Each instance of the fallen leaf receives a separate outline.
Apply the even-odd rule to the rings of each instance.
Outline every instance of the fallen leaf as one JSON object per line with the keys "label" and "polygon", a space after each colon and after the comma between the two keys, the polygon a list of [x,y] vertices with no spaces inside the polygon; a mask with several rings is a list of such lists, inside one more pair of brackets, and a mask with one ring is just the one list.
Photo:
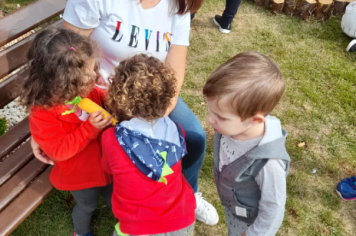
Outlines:
{"label": "fallen leaf", "polygon": [[302,142],[298,144],[298,147],[303,147],[307,144],[304,142]]}

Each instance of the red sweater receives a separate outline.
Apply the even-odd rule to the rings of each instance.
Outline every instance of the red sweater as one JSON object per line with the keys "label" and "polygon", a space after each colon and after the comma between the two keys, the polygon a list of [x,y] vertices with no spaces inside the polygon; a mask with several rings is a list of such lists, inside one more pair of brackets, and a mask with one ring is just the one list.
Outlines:
{"label": "red sweater", "polygon": [[113,175],[114,183],[114,190],[112,198],[112,209],[115,216],[120,221],[120,228],[123,233],[135,235],[150,234],[156,234],[170,232],[182,229],[192,224],[195,220],[195,213],[196,203],[193,191],[189,184],[182,173],[181,160],[172,167],[173,174],[165,176],[168,182],[167,185],[153,180],[146,176],[135,166],[122,148],[115,136],[113,127],[102,133],[102,149],[103,147],[102,167],[106,172]]}
{"label": "red sweater", "polygon": [[[84,122],[79,119],[74,113],[62,116],[62,112],[69,110],[66,106],[58,106],[47,110],[42,107],[36,106],[32,108],[29,118],[30,128],[33,139],[38,143],[43,151],[56,162],[50,176],[50,180],[54,187],[60,190],[80,190],[95,187],[104,186],[112,182],[111,177],[102,170],[100,165],[101,159],[101,148],[98,140],[98,136],[101,131],[93,126],[88,119]],[[100,92],[95,89],[89,94],[89,98],[101,106]]]}

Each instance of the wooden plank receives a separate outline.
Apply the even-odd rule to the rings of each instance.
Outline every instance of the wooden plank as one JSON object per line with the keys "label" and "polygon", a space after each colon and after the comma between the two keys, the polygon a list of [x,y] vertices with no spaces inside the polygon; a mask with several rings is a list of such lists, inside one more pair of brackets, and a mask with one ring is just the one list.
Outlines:
{"label": "wooden plank", "polygon": [[25,118],[25,119],[9,130],[3,135],[0,138],[0,160],[8,154],[16,147],[30,136],[30,132],[29,125],[28,117]]}
{"label": "wooden plank", "polygon": [[49,180],[49,175],[53,167],[49,167],[18,197],[8,206],[0,213],[0,235],[8,235],[38,206],[51,191],[53,188]]}
{"label": "wooden plank", "polygon": [[[2,108],[6,105],[13,100],[14,100],[14,96],[11,96],[11,92],[18,85],[15,83],[26,76],[26,73],[18,73],[16,74],[11,76],[11,77],[0,83],[0,108]],[[2,66],[0,63],[0,67]],[[24,70],[21,71],[24,72]]]}
{"label": "wooden plank", "polygon": [[28,142],[22,146],[14,153],[9,156],[6,160],[1,163],[0,164],[0,187],[17,172],[34,157],[32,151],[31,147],[30,142]]}
{"label": "wooden plank", "polygon": [[66,0],[39,0],[15,12],[4,17],[0,21],[0,46],[5,44],[27,32],[45,22],[55,17],[63,12],[66,4]]}
{"label": "wooden plank", "polygon": [[37,175],[43,171],[43,170],[47,165],[34,158],[17,173],[8,181],[2,186],[0,188],[0,212],[16,197],[22,192]]}
{"label": "wooden plank", "polygon": [[[13,46],[6,49],[4,51],[0,52],[0,78],[4,77],[5,76],[26,63],[27,61],[27,53],[30,46],[33,40],[38,33],[38,32],[34,34],[21,41]],[[49,27],[61,27],[63,23],[63,20],[61,19],[50,25]]]}

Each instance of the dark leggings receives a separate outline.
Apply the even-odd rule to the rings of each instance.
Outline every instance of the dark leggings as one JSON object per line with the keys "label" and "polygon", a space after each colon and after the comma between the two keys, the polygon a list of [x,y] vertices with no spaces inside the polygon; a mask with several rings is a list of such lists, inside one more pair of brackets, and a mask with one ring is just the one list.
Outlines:
{"label": "dark leggings", "polygon": [[74,228],[76,233],[80,235],[84,235],[90,231],[90,224],[91,216],[94,211],[97,207],[99,196],[101,195],[108,207],[112,208],[111,202],[111,198],[113,190],[113,184],[108,185],[103,187],[97,187],[91,188],[75,191],[71,191],[71,193],[77,202],[74,208],[72,213],[72,217]]}

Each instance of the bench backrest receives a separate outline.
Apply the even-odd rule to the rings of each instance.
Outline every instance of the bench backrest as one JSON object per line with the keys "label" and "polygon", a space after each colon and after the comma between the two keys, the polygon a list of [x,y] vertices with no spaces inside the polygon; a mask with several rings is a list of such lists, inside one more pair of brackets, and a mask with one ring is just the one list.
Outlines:
{"label": "bench backrest", "polygon": [[[66,2],[66,0],[39,0],[1,19],[0,20],[0,47],[29,31],[63,13]],[[0,53],[0,78],[5,76],[24,65],[26,61],[26,54],[32,41],[36,35],[34,34],[14,45],[9,47]],[[22,78],[17,74],[13,75],[3,83],[0,83],[0,109],[12,100],[12,99],[8,92],[9,90],[14,84],[16,80]],[[62,22],[56,22],[56,25],[60,25]]]}
{"label": "bench backrest", "polygon": [[[0,139],[0,235],[8,235],[42,202],[44,197],[48,195],[52,188],[48,178],[51,169],[45,164],[40,162],[33,157],[29,141],[22,145],[20,145],[30,137],[28,118],[25,119],[5,133]],[[39,0],[5,17],[0,19],[0,47],[37,27],[42,24],[49,22],[51,27],[61,27],[62,19],[52,23],[51,20],[63,12],[66,4],[66,0]],[[26,73],[22,73],[25,69],[21,68],[26,62],[26,56],[30,45],[37,33],[32,34],[32,35],[0,52],[0,80],[4,77],[9,77],[0,83],[0,108],[2,108],[14,99],[9,92],[19,80],[23,79]],[[14,152],[15,148],[19,148]]]}

